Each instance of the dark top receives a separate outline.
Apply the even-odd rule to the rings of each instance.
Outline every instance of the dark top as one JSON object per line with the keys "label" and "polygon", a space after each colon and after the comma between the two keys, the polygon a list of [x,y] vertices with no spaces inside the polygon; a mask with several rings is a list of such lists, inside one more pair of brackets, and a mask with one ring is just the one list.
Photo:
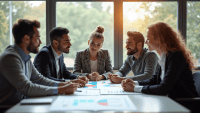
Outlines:
{"label": "dark top", "polygon": [[72,73],[68,71],[64,63],[64,58],[63,53],[59,60],[60,70],[60,77],[58,80],[57,78],[56,67],[56,63],[51,46],[52,45],[47,45],[49,46],[44,46],[36,56],[34,60],[34,64],[36,68],[40,73],[46,77],[50,78],[50,79],[58,81],[64,81],[62,82],[66,81],[61,78],[67,79],[75,79],[79,77],[75,74],[72,74]]}
{"label": "dark top", "polygon": [[184,57],[181,51],[178,51],[174,52],[169,52],[169,53],[166,58],[165,67],[165,72],[163,81],[162,82],[160,77],[161,75],[161,68],[158,68],[156,74],[150,79],[137,82],[145,87],[142,88],[142,93],[160,95],[167,95],[171,98],[173,99],[178,98],[183,98],[198,97],[198,95],[195,88],[193,79],[192,75],[192,71],[190,70],[189,65]]}

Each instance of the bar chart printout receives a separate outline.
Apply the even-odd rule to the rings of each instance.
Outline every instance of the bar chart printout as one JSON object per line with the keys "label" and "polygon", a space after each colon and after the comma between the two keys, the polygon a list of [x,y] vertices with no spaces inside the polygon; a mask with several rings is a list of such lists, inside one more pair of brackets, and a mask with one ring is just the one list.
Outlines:
{"label": "bar chart printout", "polygon": [[100,94],[103,95],[117,95],[115,94],[124,95],[128,95],[131,94],[129,95],[136,94],[140,94],[142,93],[132,92],[127,92],[122,89],[123,88],[113,88],[109,87],[111,88],[104,88],[100,90]]}
{"label": "bar chart printout", "polygon": [[85,86],[86,87],[77,88],[80,89],[98,89],[98,86],[97,88],[98,84],[97,82],[93,82],[89,81]]}
{"label": "bar chart printout", "polygon": [[56,100],[52,105],[50,109],[50,112],[55,112],[72,111],[70,110],[77,111],[81,110],[98,111],[110,110],[115,111],[122,111],[126,110],[131,111],[137,111],[137,109],[133,103],[131,101],[127,95],[113,96],[114,95],[110,96],[92,96],[88,97],[84,96],[59,96]]}

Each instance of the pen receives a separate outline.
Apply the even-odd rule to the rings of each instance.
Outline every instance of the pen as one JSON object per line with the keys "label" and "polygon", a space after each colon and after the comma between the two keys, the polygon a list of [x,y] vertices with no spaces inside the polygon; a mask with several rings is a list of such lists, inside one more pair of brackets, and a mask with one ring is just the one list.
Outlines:
{"label": "pen", "polygon": [[76,92],[83,92],[80,90],[76,90]]}

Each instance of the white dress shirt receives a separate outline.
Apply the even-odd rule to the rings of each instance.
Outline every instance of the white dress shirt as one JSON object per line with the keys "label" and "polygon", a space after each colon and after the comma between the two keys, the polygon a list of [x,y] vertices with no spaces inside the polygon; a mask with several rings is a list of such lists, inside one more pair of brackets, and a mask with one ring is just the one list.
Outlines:
{"label": "white dress shirt", "polygon": [[59,72],[60,69],[59,60],[62,54],[59,56],[56,52],[52,46],[51,46],[55,59],[56,63],[56,67],[57,77],[58,80],[60,77],[60,70]]}

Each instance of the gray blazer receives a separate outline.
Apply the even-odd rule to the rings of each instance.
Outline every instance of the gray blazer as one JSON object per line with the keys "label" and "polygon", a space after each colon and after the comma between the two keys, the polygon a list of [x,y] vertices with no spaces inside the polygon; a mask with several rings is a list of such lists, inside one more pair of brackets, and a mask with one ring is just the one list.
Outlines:
{"label": "gray blazer", "polygon": [[[85,49],[85,50],[80,51],[76,53],[75,63],[74,66],[73,73],[78,75],[81,76],[86,76],[91,73],[90,58],[90,56],[89,49]],[[104,75],[106,79],[108,79],[108,75],[109,73],[113,73],[113,69],[112,67],[110,58],[108,50],[106,50],[100,49],[98,53],[96,54],[98,54],[97,69],[99,71],[97,71],[100,75]]]}
{"label": "gray blazer", "polygon": [[23,61],[16,49],[16,46],[8,46],[5,51],[1,54],[0,59],[0,104],[3,103],[7,102],[10,104],[15,104],[21,100],[23,96],[23,95],[28,96],[42,96],[53,95],[53,91],[58,89],[56,88],[58,87],[53,87],[54,85],[60,83],[46,78],[39,73],[30,60],[26,63],[27,71],[27,77],[25,74],[25,66]]}

